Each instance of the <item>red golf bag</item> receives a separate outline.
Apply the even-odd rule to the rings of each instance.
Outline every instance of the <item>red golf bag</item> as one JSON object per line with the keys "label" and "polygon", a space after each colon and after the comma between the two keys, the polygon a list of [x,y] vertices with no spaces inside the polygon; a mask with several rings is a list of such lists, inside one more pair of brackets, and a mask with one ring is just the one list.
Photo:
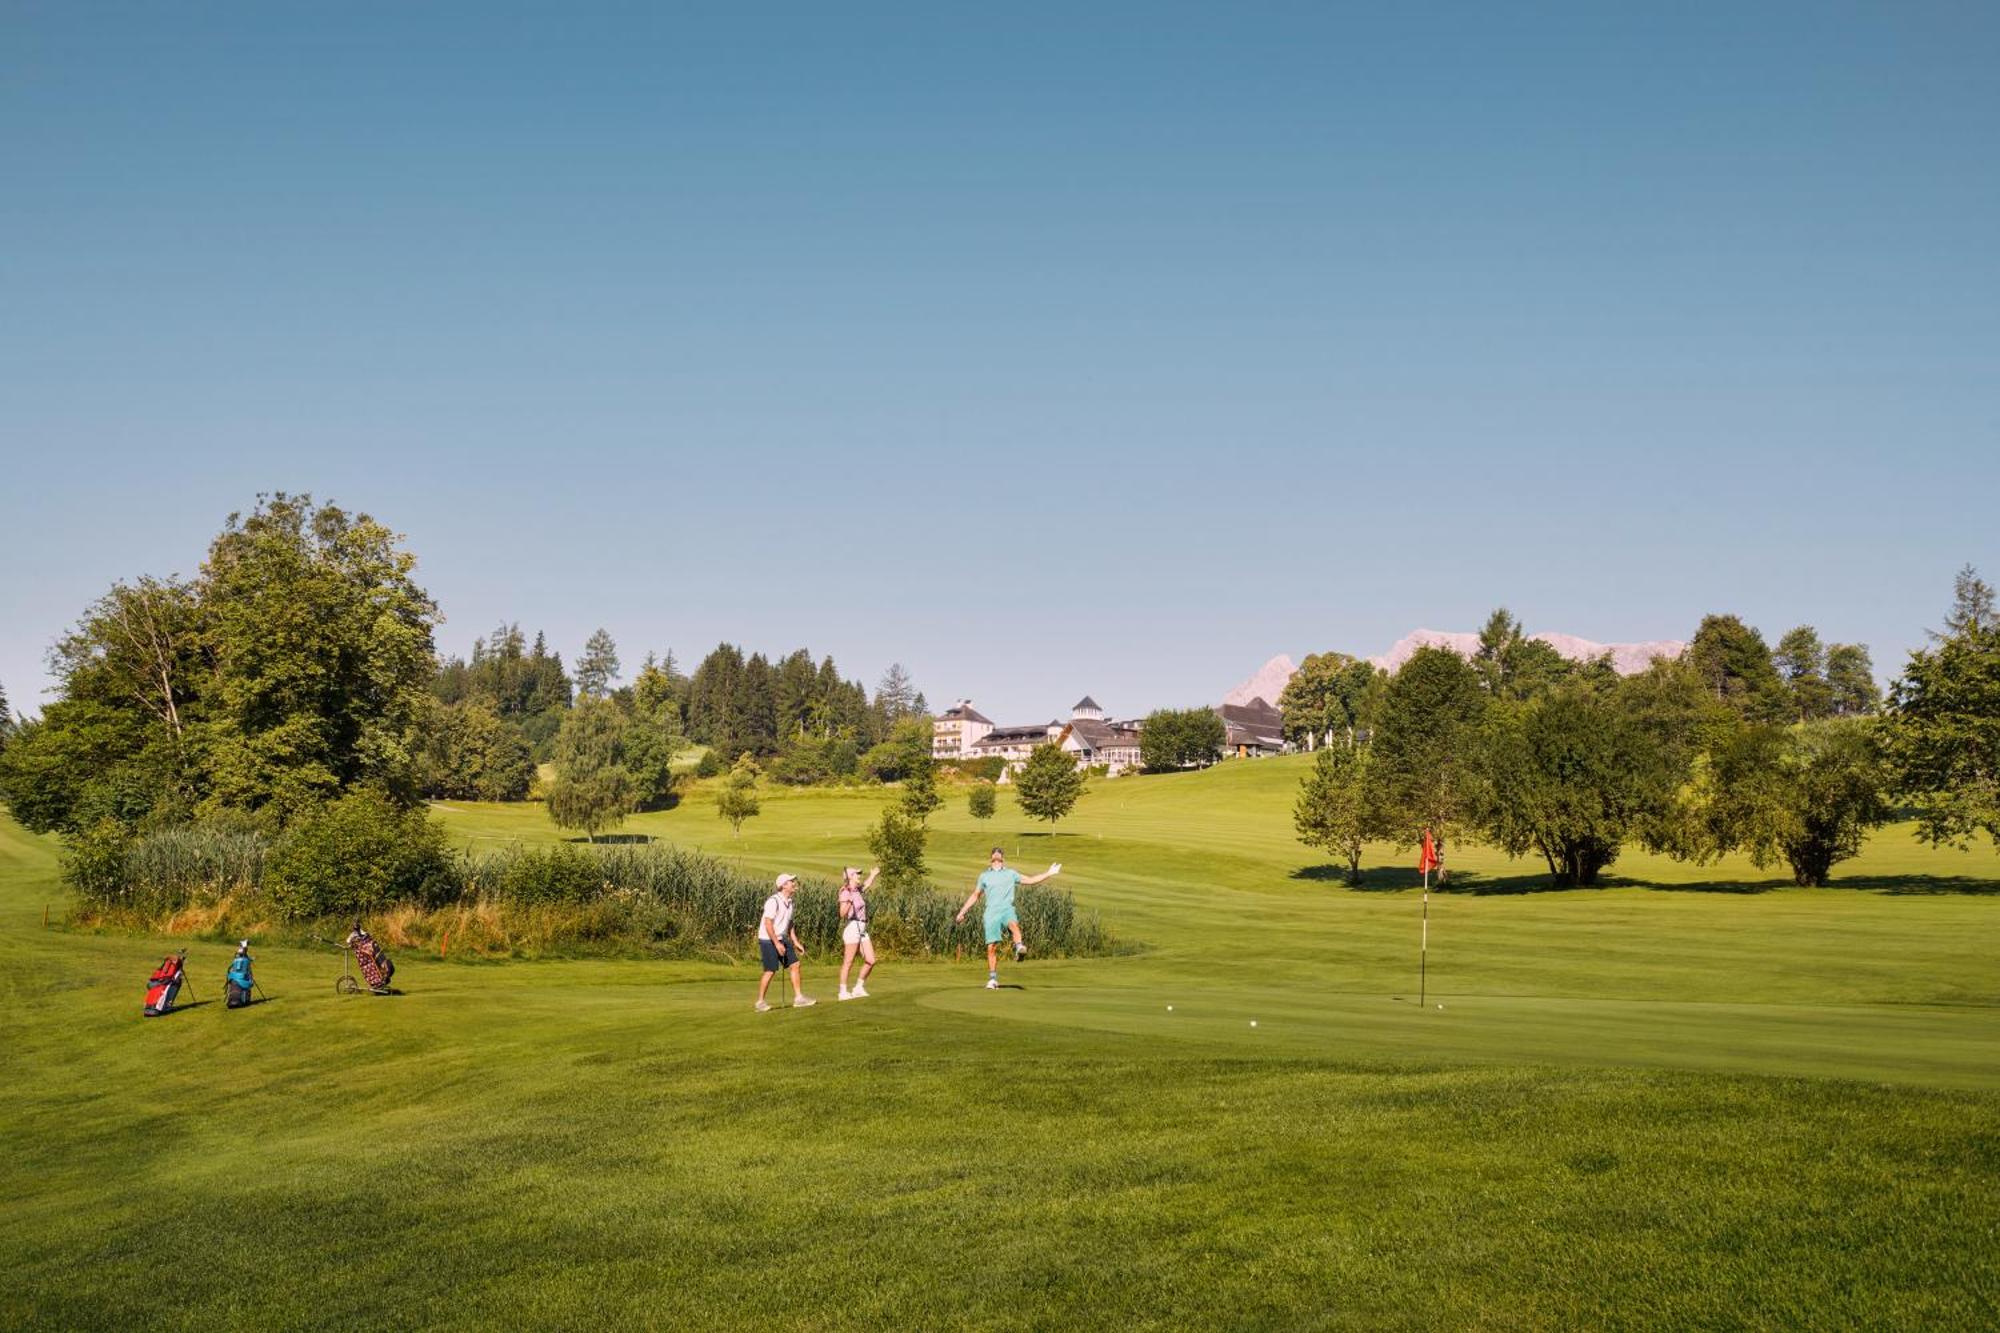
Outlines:
{"label": "red golf bag", "polygon": [[178,954],[167,956],[149,978],[142,1015],[148,1017],[159,1016],[170,1012],[174,1006],[178,993],[185,981],[185,949]]}

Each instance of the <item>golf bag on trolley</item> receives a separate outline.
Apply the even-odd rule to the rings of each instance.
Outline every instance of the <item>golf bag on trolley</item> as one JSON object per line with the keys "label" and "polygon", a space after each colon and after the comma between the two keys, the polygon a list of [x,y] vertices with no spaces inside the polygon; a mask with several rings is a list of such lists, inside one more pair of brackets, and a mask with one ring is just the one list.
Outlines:
{"label": "golf bag on trolley", "polygon": [[145,996],[143,1015],[147,1017],[161,1016],[171,1011],[175,1005],[179,991],[185,982],[185,949],[176,954],[167,956],[149,979]]}
{"label": "golf bag on trolley", "polygon": [[369,990],[377,994],[390,994],[390,984],[396,968],[380,945],[357,922],[347,940],[363,979]]}

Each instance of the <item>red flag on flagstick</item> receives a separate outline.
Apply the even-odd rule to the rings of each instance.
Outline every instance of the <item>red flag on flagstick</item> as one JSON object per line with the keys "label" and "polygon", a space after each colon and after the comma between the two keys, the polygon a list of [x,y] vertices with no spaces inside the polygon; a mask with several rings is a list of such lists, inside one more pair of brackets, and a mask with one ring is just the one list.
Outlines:
{"label": "red flag on flagstick", "polygon": [[1418,869],[1421,874],[1427,874],[1438,867],[1440,863],[1433,834],[1430,828],[1425,828],[1422,837],[1420,857]]}

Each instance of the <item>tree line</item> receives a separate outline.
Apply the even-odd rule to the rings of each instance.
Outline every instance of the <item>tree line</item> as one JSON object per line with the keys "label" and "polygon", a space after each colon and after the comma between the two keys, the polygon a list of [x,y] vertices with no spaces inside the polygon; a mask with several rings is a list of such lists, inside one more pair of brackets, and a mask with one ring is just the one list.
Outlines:
{"label": "tree line", "polygon": [[1504,608],[1491,616],[1469,661],[1446,649],[1422,648],[1394,676],[1339,653],[1310,657],[1281,698],[1287,732],[1319,750],[1294,807],[1300,840],[1337,855],[1357,883],[1365,842],[1411,845],[1423,830],[1482,839],[1514,856],[1539,856],[1557,885],[1592,885],[1631,843],[1699,864],[1742,851],[1760,867],[1783,863],[1800,885],[1819,885],[1900,807],[1915,814],[1921,838],[1961,845],[1982,831],[2000,845],[2000,638],[1992,589],[1968,566],[1956,579],[1953,608],[1929,648],[1914,653],[1884,701],[1864,645],[1825,644],[1810,625],[1790,630],[1773,650],[1758,631],[1728,614],[1706,617],[1682,656],[1621,677],[1606,659],[1572,663],[1530,637]]}
{"label": "tree line", "polygon": [[672,655],[648,655],[631,681],[622,681],[617,644],[600,628],[573,664],[510,622],[475,640],[469,658],[439,657],[434,640],[440,611],[414,578],[415,557],[373,517],[283,492],[262,496],[250,515],[231,514],[193,578],[144,576],[112,585],[50,649],[56,697],[36,718],[15,722],[0,693],[0,796],[26,828],[75,834],[104,825],[130,832],[198,821],[253,821],[276,828],[352,790],[367,788],[404,810],[426,798],[513,800],[531,794],[540,764],[552,764],[551,811],[567,826],[596,831],[615,810],[648,808],[673,799],[674,759],[696,744],[711,747],[713,772],[749,753],[783,780],[808,781],[845,775],[900,776],[917,727],[929,752],[923,699],[900,666],[890,668],[875,694],[802,649],[774,661],[725,642],[684,675]]}

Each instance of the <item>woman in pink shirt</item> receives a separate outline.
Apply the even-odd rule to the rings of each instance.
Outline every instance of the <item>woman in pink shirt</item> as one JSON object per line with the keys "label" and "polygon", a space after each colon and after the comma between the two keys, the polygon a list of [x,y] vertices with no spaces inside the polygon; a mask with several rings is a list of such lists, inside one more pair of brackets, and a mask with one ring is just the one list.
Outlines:
{"label": "woman in pink shirt", "polygon": [[[865,981],[876,965],[876,957],[869,931],[869,908],[866,894],[877,878],[879,867],[871,868],[864,879],[859,868],[848,867],[844,871],[838,902],[839,917],[843,924],[842,935],[844,954],[840,972],[839,1000],[866,998]],[[847,978],[858,952],[865,964],[850,991]]]}

